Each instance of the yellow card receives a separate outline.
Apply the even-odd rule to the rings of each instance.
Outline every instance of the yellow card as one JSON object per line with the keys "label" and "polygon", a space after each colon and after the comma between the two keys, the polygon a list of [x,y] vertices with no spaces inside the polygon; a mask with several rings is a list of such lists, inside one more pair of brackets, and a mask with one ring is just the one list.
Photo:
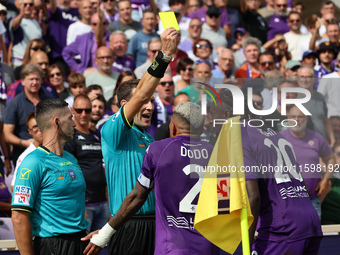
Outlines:
{"label": "yellow card", "polygon": [[165,31],[168,27],[173,27],[177,30],[179,30],[179,26],[176,18],[174,12],[159,12],[159,15],[163,25]]}

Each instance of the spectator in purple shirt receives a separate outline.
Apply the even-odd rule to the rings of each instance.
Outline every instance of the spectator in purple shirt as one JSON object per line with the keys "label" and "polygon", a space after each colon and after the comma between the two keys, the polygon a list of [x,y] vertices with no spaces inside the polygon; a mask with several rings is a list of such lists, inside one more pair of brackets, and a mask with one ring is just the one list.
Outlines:
{"label": "spectator in purple shirt", "polygon": [[48,37],[50,45],[51,51],[50,56],[51,60],[51,64],[58,63],[63,69],[65,73],[68,68],[66,64],[61,55],[62,51],[66,45],[66,38],[67,32],[69,25],[75,22],[78,18],[79,14],[78,10],[70,7],[70,0],[57,0],[50,0],[49,17],[49,33]]}
{"label": "spectator in purple shirt", "polygon": [[289,32],[290,29],[288,25],[288,14],[287,9],[288,5],[287,0],[275,0],[275,12],[271,17],[269,20],[268,24],[268,28],[267,39],[268,41],[272,39],[278,34],[283,34],[287,32]]}
{"label": "spectator in purple shirt", "polygon": [[[98,47],[95,33],[95,29],[99,21],[98,13],[94,13],[91,18],[91,25],[92,31],[88,33],[78,36],[74,42],[64,48],[62,52],[62,56],[67,64],[74,72],[83,73],[87,67],[97,67],[96,62],[95,64],[96,52]],[[104,41],[108,42],[109,36],[108,32],[106,32],[104,37]],[[81,58],[78,63],[73,57],[80,54]],[[104,32],[108,22],[103,21]]]}
{"label": "spectator in purple shirt", "polygon": [[[204,0],[203,3],[204,3],[202,7],[196,11],[192,13],[191,18],[199,18],[203,25],[206,21],[206,14],[209,7],[209,6],[213,5],[213,0]],[[231,22],[229,18],[228,14],[226,10],[222,8],[220,8],[221,16],[220,22],[219,24],[225,31],[228,40],[229,39],[231,38],[231,31],[230,26]]]}
{"label": "spectator in purple shirt", "polygon": [[128,43],[127,38],[124,32],[118,30],[118,31],[113,32],[110,36],[110,42],[109,46],[112,50],[115,57],[115,61],[113,65],[113,69],[112,70],[120,73],[123,71],[133,71],[136,67],[135,60],[129,56],[126,55],[126,54],[128,47]]}

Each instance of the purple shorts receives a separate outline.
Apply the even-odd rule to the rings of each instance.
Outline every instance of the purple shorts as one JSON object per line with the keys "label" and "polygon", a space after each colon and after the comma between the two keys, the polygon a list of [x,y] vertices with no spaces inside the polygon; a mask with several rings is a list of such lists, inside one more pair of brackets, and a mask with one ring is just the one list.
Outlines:
{"label": "purple shorts", "polygon": [[276,242],[265,240],[257,239],[254,241],[253,248],[251,255],[304,255],[317,255],[322,237],[312,237],[305,239],[294,242],[280,241],[282,242]]}

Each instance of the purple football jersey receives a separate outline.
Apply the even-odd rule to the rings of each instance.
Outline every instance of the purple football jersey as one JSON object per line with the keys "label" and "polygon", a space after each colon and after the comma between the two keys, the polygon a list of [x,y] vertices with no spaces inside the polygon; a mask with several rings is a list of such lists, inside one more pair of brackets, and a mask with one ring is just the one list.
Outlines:
{"label": "purple football jersey", "polygon": [[312,130],[306,129],[306,135],[302,138],[297,138],[292,135],[289,129],[282,131],[282,135],[292,144],[295,152],[297,161],[300,166],[304,180],[309,192],[311,200],[312,199],[317,196],[317,192],[314,190],[321,179],[321,172],[316,170],[312,172],[312,166],[315,170],[319,164],[319,157],[323,158],[329,156],[332,152],[331,148],[327,143],[325,139],[318,133]]}
{"label": "purple football jersey", "polygon": [[219,254],[219,249],[212,244],[194,229],[194,218],[198,199],[204,175],[203,167],[207,165],[212,149],[212,145],[202,141],[200,139],[187,136],[178,136],[151,143],[144,156],[140,177],[137,179],[141,185],[147,188],[154,188],[156,200],[156,227],[155,254],[179,254],[183,255],[190,254]]}
{"label": "purple football jersey", "polygon": [[243,154],[247,180],[255,180],[258,182],[261,199],[258,226],[257,224],[258,238],[275,242],[285,241],[290,242],[296,241],[315,236],[322,236],[320,221],[316,212],[311,202],[301,174],[298,167],[292,145],[279,133],[277,133],[271,129],[264,130],[257,128],[241,125]]}

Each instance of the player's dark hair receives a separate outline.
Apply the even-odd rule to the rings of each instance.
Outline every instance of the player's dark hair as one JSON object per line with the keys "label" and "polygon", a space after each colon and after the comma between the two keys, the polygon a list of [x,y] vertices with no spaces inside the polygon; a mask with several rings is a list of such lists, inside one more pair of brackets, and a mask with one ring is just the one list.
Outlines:
{"label": "player's dark hair", "polygon": [[120,102],[123,100],[129,101],[132,97],[133,93],[132,92],[137,86],[140,80],[141,79],[134,79],[132,80],[126,81],[121,84],[118,89],[117,93],[118,103],[119,108],[120,106]]}
{"label": "player's dark hair", "polygon": [[85,95],[87,95],[93,90],[101,90],[103,93],[103,90],[101,86],[97,84],[93,84],[89,86],[88,86],[85,91]]}
{"label": "player's dark hair", "polygon": [[32,112],[30,112],[27,116],[25,120],[27,127],[29,122],[32,118],[35,118],[35,114],[33,110]]}
{"label": "player's dark hair", "polygon": [[38,125],[42,133],[45,129],[49,128],[49,124],[47,120],[49,120],[52,118],[57,117],[53,115],[55,114],[54,110],[60,110],[66,107],[67,109],[68,105],[64,100],[63,100],[59,98],[49,98],[51,99],[46,99],[41,101],[36,105],[35,112],[35,117]]}

